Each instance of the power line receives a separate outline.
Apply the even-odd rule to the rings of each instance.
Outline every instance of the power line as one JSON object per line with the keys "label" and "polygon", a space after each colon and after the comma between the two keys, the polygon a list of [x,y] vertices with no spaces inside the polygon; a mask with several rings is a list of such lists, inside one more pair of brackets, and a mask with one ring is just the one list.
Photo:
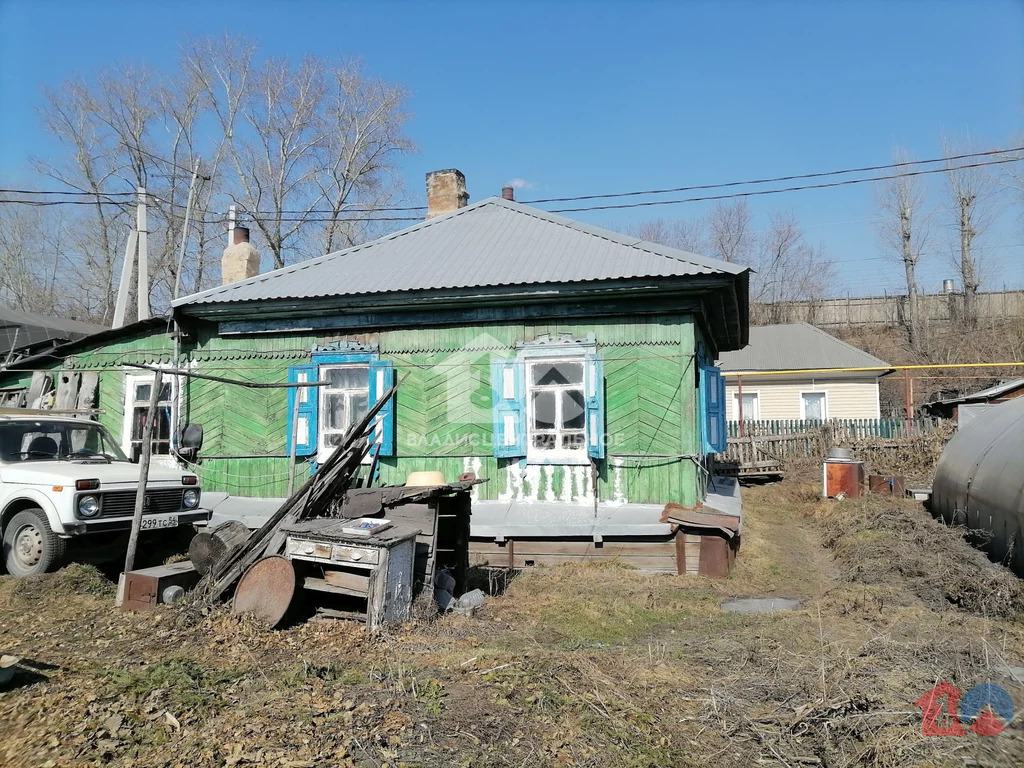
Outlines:
{"label": "power line", "polygon": [[99,200],[59,200],[61,201],[38,200],[0,199],[0,204],[21,204],[33,207],[42,207],[64,205],[106,205],[125,206],[132,205],[133,201]]}
{"label": "power line", "polygon": [[251,215],[305,214],[322,214],[337,215],[348,213],[401,212],[426,211],[428,206],[417,206],[397,207],[381,206],[383,207],[348,208],[338,211],[331,209],[283,209],[279,211],[258,210],[251,211],[241,207],[240,211]]}
{"label": "power line", "polygon": [[775,183],[792,180],[816,178],[897,168],[902,167],[1001,154],[1009,152],[1024,151],[1024,147],[1015,147],[1011,148],[991,150],[983,152],[969,153],[925,160],[900,162],[889,164],[820,172],[732,182],[620,193],[596,194],[571,197],[551,198],[523,201],[526,204],[532,204],[636,196],[714,189],[765,183]]}
{"label": "power line", "polygon": [[105,197],[120,196],[136,196],[137,192],[133,191],[129,192],[107,192],[73,191],[39,190],[13,189],[0,189],[0,194],[18,194],[41,195],[80,196],[101,196]]}
{"label": "power line", "polygon": [[555,209],[549,211],[554,213],[575,212],[656,206],[770,195],[788,192],[815,189],[820,189],[880,181],[954,171],[1020,161],[1024,158],[1017,157],[963,165],[950,168],[927,169],[883,176],[879,176],[809,185],[801,185],[777,189],[751,191],[671,200],[653,201]]}

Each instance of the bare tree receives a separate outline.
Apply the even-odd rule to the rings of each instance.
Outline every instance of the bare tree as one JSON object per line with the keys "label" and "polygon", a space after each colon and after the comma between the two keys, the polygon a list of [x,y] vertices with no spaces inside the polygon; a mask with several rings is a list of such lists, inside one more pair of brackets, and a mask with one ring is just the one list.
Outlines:
{"label": "bare tree", "polygon": [[0,303],[17,310],[50,314],[58,310],[55,265],[59,260],[53,250],[53,245],[59,245],[59,240],[53,241],[48,237],[54,224],[58,239],[60,221],[54,221],[57,215],[45,209],[0,204]]}
{"label": "bare tree", "polygon": [[[189,67],[203,87],[224,132],[238,196],[272,253],[275,268],[284,267],[289,250],[301,256],[353,242],[371,212],[393,200],[396,186],[392,181],[397,156],[413,147],[403,135],[405,92],[398,87],[364,78],[357,64],[334,65],[320,58],[308,57],[297,66],[279,59],[255,64],[253,47],[230,37],[218,44],[208,40],[190,47],[185,56]],[[322,238],[311,237],[310,223],[321,223]]]}
{"label": "bare tree", "polygon": [[834,269],[821,246],[815,246],[809,243],[792,213],[772,213],[770,227],[759,240],[750,264],[755,271],[751,281],[751,302],[756,305],[755,318],[766,323],[789,322],[797,318],[792,316],[793,303],[799,301],[812,302],[825,296],[834,280]]}
{"label": "bare tree", "polygon": [[752,216],[746,200],[741,199],[731,203],[720,201],[706,216],[706,226],[708,242],[708,254],[725,261],[744,264],[750,260],[754,247],[754,235],[751,229]]}
{"label": "bare tree", "polygon": [[[976,248],[976,241],[991,225],[994,213],[993,208],[996,186],[990,174],[983,167],[965,168],[955,161],[947,161],[947,177],[951,199],[951,209],[958,237],[959,258],[958,263],[963,292],[962,320],[966,328],[976,328],[978,318],[977,293],[982,281],[982,268]],[[977,150],[969,141],[957,147],[948,140],[944,140],[944,150],[947,157]]]}
{"label": "bare tree", "polygon": [[[879,189],[878,203],[883,215],[878,229],[886,254],[895,257],[904,267],[907,292],[906,312],[903,320],[909,344],[916,351],[921,351],[924,343],[916,270],[928,237],[927,226],[928,215],[924,208],[924,191],[916,177],[903,176],[891,179]],[[904,150],[898,147],[893,154],[894,163],[910,163],[910,155]]]}
{"label": "bare tree", "polygon": [[702,253],[705,248],[705,236],[702,219],[693,220],[656,218],[642,221],[634,225],[625,228],[626,233],[640,239],[691,252]]}
{"label": "bare tree", "polygon": [[[184,45],[178,72],[160,73],[137,67],[111,67],[94,79],[69,82],[58,91],[47,93],[43,115],[46,126],[68,150],[60,162],[36,161],[37,170],[69,189],[89,193],[66,230],[64,267],[80,274],[74,289],[84,316],[110,322],[126,239],[133,222],[135,187],[146,187],[149,205],[149,284],[141,287],[155,308],[167,307],[177,283],[198,292],[218,276],[211,263],[221,252],[227,205],[237,202],[277,266],[339,246],[352,244],[375,229],[372,212],[391,203],[400,191],[395,168],[396,158],[413,147],[403,135],[406,95],[401,88],[364,77],[356,65],[309,58],[296,65],[284,60],[257,61],[254,42],[227,36],[221,40],[201,39]],[[184,232],[184,217],[193,168],[203,157],[189,232]],[[189,257],[177,275],[181,237],[190,238]]]}

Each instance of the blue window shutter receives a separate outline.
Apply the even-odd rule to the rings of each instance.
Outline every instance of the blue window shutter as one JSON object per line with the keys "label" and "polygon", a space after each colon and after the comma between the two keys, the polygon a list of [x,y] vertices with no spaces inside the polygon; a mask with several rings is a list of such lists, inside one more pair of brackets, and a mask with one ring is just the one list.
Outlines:
{"label": "blue window shutter", "polygon": [[[296,456],[307,456],[315,454],[317,450],[318,404],[319,398],[318,387],[292,387],[288,389],[287,440],[286,452],[290,452],[292,435],[296,435]],[[288,375],[288,383],[309,382],[318,381],[316,365],[297,365],[289,368]],[[298,411],[295,410],[295,398],[299,398]]]}
{"label": "blue window shutter", "polygon": [[[379,413],[372,442],[376,445],[375,449],[378,455],[387,457],[395,455],[395,397],[392,396]],[[376,360],[371,362],[369,368],[369,394],[368,401],[371,407],[376,404],[380,397],[394,385],[394,367],[391,361]]]}
{"label": "blue window shutter", "polygon": [[605,439],[605,428],[603,362],[597,354],[587,354],[586,358],[585,387],[586,409],[586,431],[588,455],[593,458],[601,459],[605,457],[606,452]]}
{"label": "blue window shutter", "polygon": [[526,410],[524,378],[525,380],[524,362],[511,359],[491,361],[492,408],[494,431],[493,437],[494,453],[495,457],[526,457]]}
{"label": "blue window shutter", "polygon": [[701,370],[700,385],[700,393],[702,404],[701,424],[702,444],[702,453],[708,454],[724,452],[726,445],[724,380],[718,367],[705,366]]}

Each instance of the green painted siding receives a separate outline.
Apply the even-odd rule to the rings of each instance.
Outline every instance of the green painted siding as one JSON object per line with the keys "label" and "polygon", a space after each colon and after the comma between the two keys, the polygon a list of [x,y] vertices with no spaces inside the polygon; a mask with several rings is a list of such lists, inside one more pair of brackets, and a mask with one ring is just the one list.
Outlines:
{"label": "green painted siding", "polygon": [[[601,501],[644,503],[696,503],[698,475],[691,460],[679,456],[698,451],[693,364],[694,328],[689,316],[670,316],[637,323],[603,319],[591,323],[503,324],[394,330],[376,334],[338,335],[302,333],[247,337],[204,335],[190,356],[198,371],[262,382],[286,380],[288,366],[309,361],[312,346],[340,339],[378,345],[382,358],[392,360],[401,383],[396,404],[397,456],[381,461],[381,481],[398,485],[412,470],[439,469],[450,480],[469,470],[489,480],[476,491],[480,499],[506,500],[529,499],[593,503],[593,489],[589,466],[520,465],[518,461],[493,458],[490,360],[516,356],[516,344],[546,335],[582,338],[592,335],[605,362],[607,431],[611,444],[597,482]],[[193,380],[188,387],[188,418],[206,428],[204,488],[267,497],[269,489],[287,488],[286,390],[245,390],[229,385]]]}
{"label": "green painted siding", "polygon": [[[282,498],[288,496],[289,459],[285,457],[266,457],[240,460],[231,460],[204,458],[200,464],[192,468],[200,478],[200,484],[204,491],[220,491],[236,495],[260,498]],[[301,461],[295,471],[295,487],[298,487],[309,478],[309,464]]]}
{"label": "green painted siding", "polygon": [[[373,334],[342,335],[297,333],[256,336],[217,336],[214,327],[205,325],[179,357],[179,365],[192,365],[197,372],[262,383],[285,382],[289,366],[310,362],[312,346],[342,339],[378,345],[383,359],[392,360],[401,383],[396,404],[396,457],[381,460],[381,481],[401,484],[409,472],[437,468],[451,481],[467,470],[489,480],[477,489],[477,498],[491,500],[555,500],[588,504],[595,502],[590,466],[520,465],[519,461],[492,457],[490,360],[516,356],[516,345],[546,335],[592,336],[604,361],[606,426],[610,458],[601,464],[597,491],[600,501],[662,504],[672,501],[692,506],[700,497],[702,480],[692,460],[682,456],[699,452],[698,406],[693,356],[699,335],[689,315],[649,316],[639,322],[600,318],[592,322],[510,323],[394,330]],[[205,490],[257,497],[282,497],[288,492],[287,389],[254,389],[190,378],[180,392],[180,420],[204,425],[203,463],[197,470]],[[100,369],[99,407],[105,411],[100,420],[120,439],[122,429],[125,376],[134,370],[121,367],[128,362],[171,362],[174,345],[166,334],[156,333],[79,353],[65,364],[76,369]],[[296,471],[296,486],[308,477],[309,463],[300,457]]]}

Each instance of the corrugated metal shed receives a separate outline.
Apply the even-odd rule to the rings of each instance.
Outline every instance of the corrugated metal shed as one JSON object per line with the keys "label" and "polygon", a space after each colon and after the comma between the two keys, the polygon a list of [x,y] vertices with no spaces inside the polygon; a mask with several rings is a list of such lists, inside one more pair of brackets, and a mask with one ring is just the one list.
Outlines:
{"label": "corrugated metal shed", "polygon": [[719,363],[723,371],[733,372],[779,370],[795,370],[821,368],[889,367],[890,364],[838,339],[824,331],[805,323],[795,323],[750,327],[750,343],[743,349],[722,354]]}
{"label": "corrugated metal shed", "polygon": [[648,242],[584,224],[500,198],[491,198],[368,243],[177,300],[173,306],[283,299],[304,299],[415,291],[584,282],[633,278],[680,277],[706,275],[740,275],[748,268]]}

